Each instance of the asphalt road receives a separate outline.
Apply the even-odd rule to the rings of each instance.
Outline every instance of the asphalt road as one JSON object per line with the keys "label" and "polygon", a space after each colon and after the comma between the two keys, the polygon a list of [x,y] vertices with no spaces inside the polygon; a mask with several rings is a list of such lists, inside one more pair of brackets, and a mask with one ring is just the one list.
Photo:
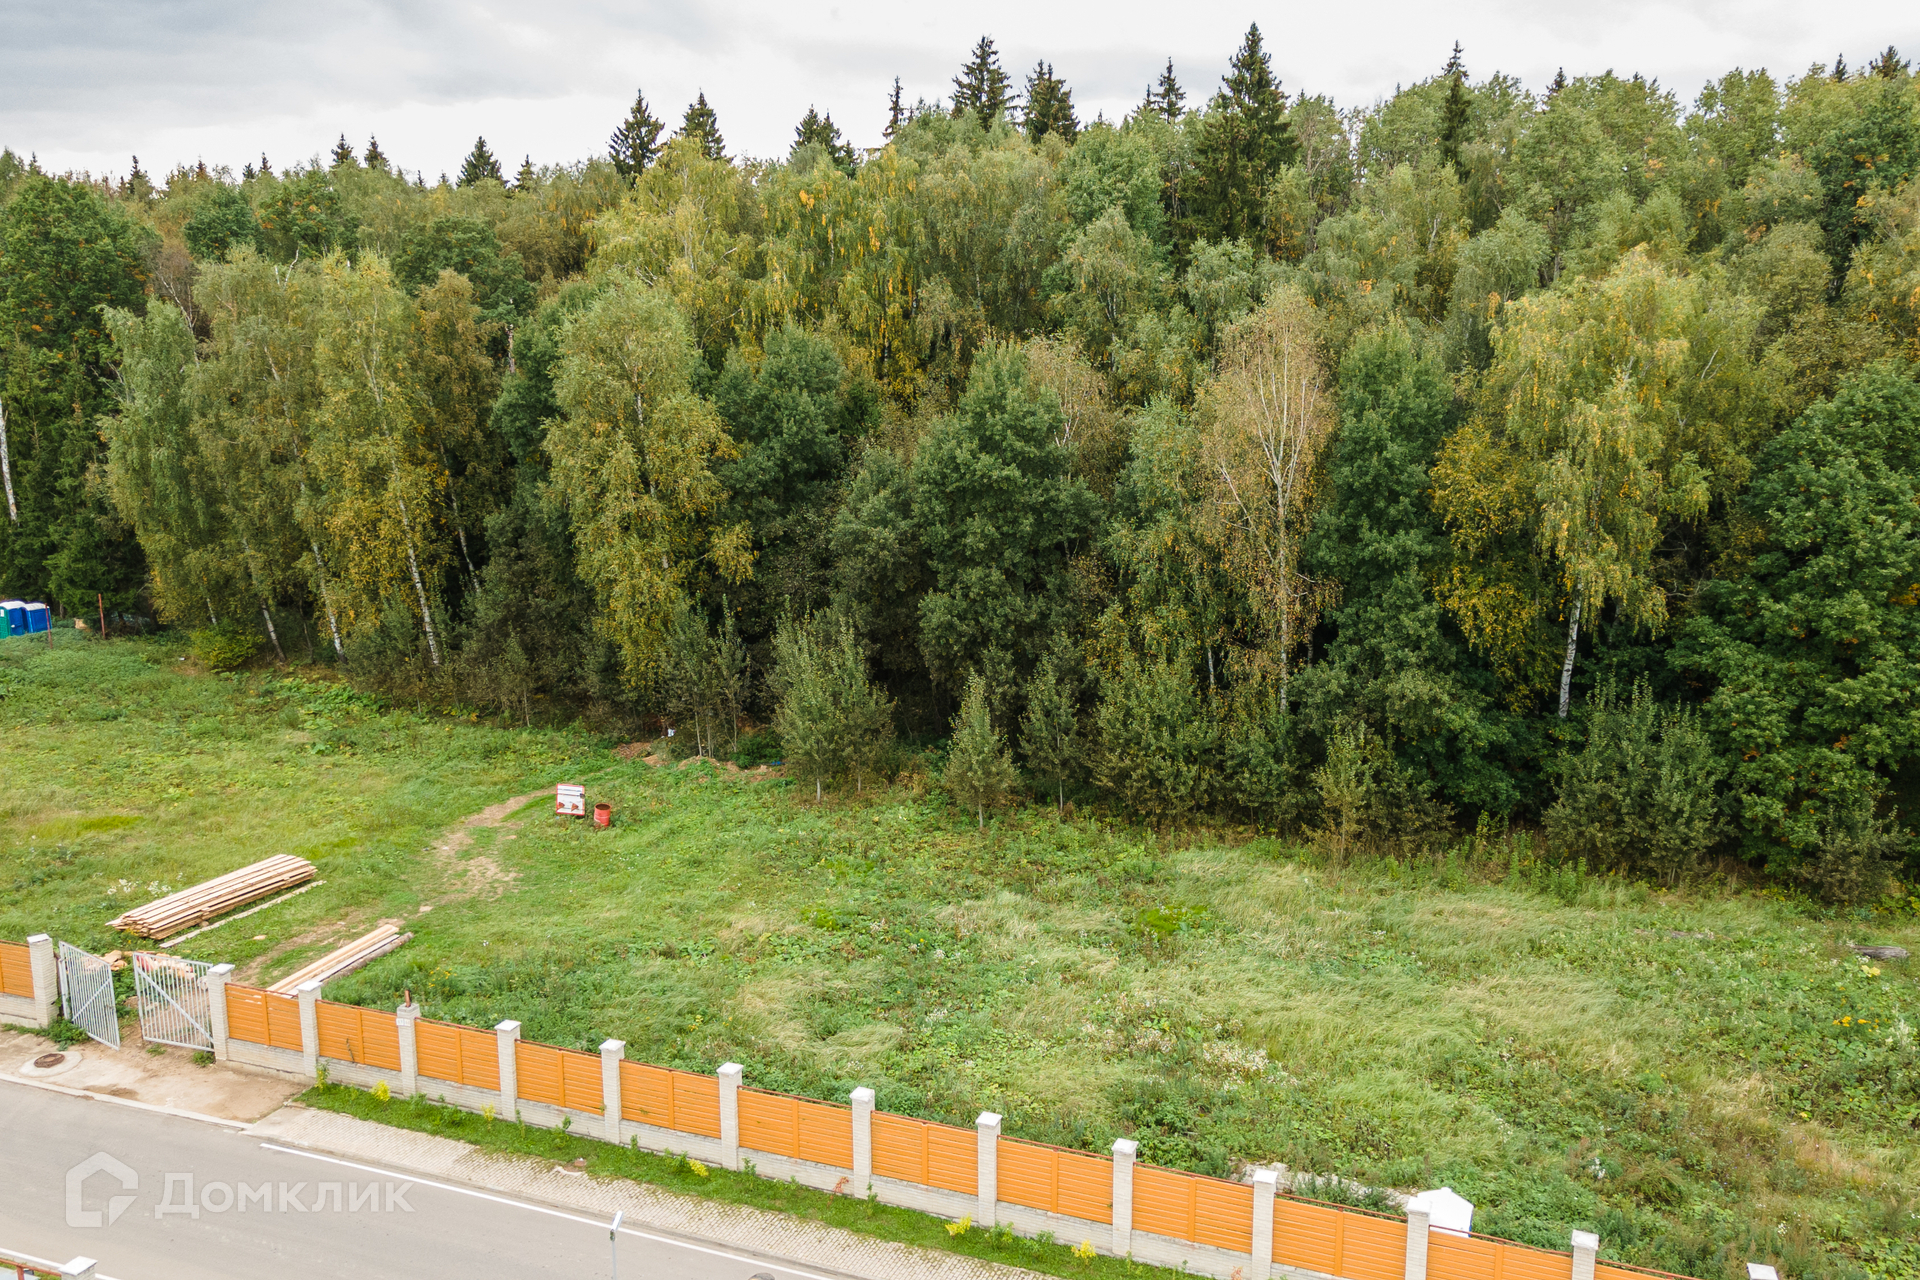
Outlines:
{"label": "asphalt road", "polygon": [[[612,1274],[607,1222],[493,1193],[283,1148],[214,1125],[26,1087],[0,1084],[0,1247],[59,1262],[81,1255],[99,1260],[101,1273],[119,1280],[332,1280],[391,1277],[413,1280],[528,1280],[547,1277],[592,1280]],[[711,1244],[622,1228],[618,1272],[629,1280],[833,1280],[817,1270],[787,1267]],[[78,1199],[70,1203],[69,1172],[91,1159],[95,1170],[77,1177]],[[165,1210],[191,1202],[198,1216]],[[125,1169],[95,1158],[103,1153]]]}

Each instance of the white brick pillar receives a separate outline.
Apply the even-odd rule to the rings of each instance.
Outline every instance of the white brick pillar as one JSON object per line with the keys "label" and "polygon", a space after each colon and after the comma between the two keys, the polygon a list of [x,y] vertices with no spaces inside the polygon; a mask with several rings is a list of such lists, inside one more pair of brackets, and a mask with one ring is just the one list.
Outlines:
{"label": "white brick pillar", "polygon": [[[1426,1280],[1431,1218],[1428,1210],[1409,1207],[1407,1211],[1407,1228],[1404,1275],[1406,1280]],[[1585,1280],[1592,1280],[1591,1271]]]}
{"label": "white brick pillar", "polygon": [[1573,1230],[1570,1239],[1572,1257],[1571,1280],[1594,1280],[1599,1238],[1595,1233]]}
{"label": "white brick pillar", "polygon": [[1259,1169],[1253,1174],[1252,1264],[1252,1277],[1256,1280],[1270,1280],[1274,1254],[1274,1204],[1277,1187],[1277,1173],[1271,1169]]}
{"label": "white brick pillar", "polygon": [[1117,1257],[1127,1258],[1131,1252],[1131,1225],[1133,1202],[1133,1178],[1137,1152],[1137,1141],[1121,1138],[1112,1143],[1112,1199],[1111,1208],[1112,1230],[1111,1253]]}
{"label": "white brick pillar", "polygon": [[716,1074],[718,1079],[722,1158],[723,1166],[734,1171],[741,1168],[738,1096],[743,1074],[742,1064],[728,1062],[719,1067]]}
{"label": "white brick pillar", "polygon": [[1779,1280],[1777,1269],[1771,1265],[1753,1262],[1748,1262],[1747,1269],[1749,1280]]}
{"label": "white brick pillar", "polygon": [[981,1112],[976,1121],[977,1143],[977,1206],[975,1216],[975,1223],[991,1231],[997,1224],[997,1150],[1003,1118],[997,1113]]}
{"label": "white brick pillar", "polygon": [[600,1045],[601,1081],[603,1097],[603,1129],[605,1140],[616,1145],[620,1144],[620,1126],[623,1113],[621,1067],[627,1042],[609,1038]]}
{"label": "white brick pillar", "polygon": [[406,1098],[418,1095],[418,1064],[417,1023],[421,1015],[421,1007],[415,1003],[402,1003],[396,1007],[396,1028],[401,1075],[400,1094]]}
{"label": "white brick pillar", "polygon": [[209,970],[201,982],[208,994],[209,1024],[208,1030],[212,1043],[212,1052],[217,1062],[228,1061],[230,1035],[227,1000],[227,986],[235,969],[231,963],[222,963]]}
{"label": "white brick pillar", "polygon": [[300,985],[296,992],[302,1040],[303,1068],[306,1075],[318,1079],[319,1047],[317,1021],[317,1004],[322,985],[318,980]]}
{"label": "white brick pillar", "polygon": [[60,1006],[59,981],[55,943],[49,934],[34,934],[27,939],[34,1003],[39,1026],[44,1029],[51,1026],[58,1015]]}
{"label": "white brick pillar", "polygon": [[521,1032],[521,1023],[516,1020],[504,1020],[496,1025],[499,1082],[501,1095],[501,1116],[507,1119],[517,1118],[517,1045]]}
{"label": "white brick pillar", "polygon": [[95,1280],[98,1264],[96,1260],[84,1257],[76,1257],[60,1266],[59,1275],[62,1280]]}
{"label": "white brick pillar", "polygon": [[872,1120],[875,1102],[875,1092],[869,1087],[857,1087],[850,1093],[851,1109],[853,1175],[852,1183],[857,1195],[864,1196],[871,1190],[873,1173],[872,1156]]}

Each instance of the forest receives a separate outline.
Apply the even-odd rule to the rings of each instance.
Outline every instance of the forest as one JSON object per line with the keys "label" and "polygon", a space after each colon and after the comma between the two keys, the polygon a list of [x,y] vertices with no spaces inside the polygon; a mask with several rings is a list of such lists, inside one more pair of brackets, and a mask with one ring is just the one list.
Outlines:
{"label": "forest", "polygon": [[1083,121],[1050,64],[1010,73],[983,36],[940,101],[875,103],[885,144],[859,148],[810,108],[784,158],[733,157],[704,93],[671,130],[641,95],[595,158],[505,167],[481,138],[456,176],[404,172],[371,140],[301,164],[62,176],[0,151],[0,589],[93,628],[190,630],[203,663],[330,663],[361,688],[531,723],[576,718],[615,733],[670,728],[686,753],[780,760],[818,796],[933,766],[971,819],[1021,797],[1172,829],[1203,821],[1314,835],[1338,851],[1430,848],[1460,832],[1526,824],[1570,864],[1667,882],[1753,874],[1794,895],[1872,906],[1919,873],[1907,824],[1920,786],[1920,86],[1897,50],[1784,78],[1736,68],[1683,100],[1641,76],[1562,74],[1538,94],[1500,73],[1474,80],[1459,46],[1434,76],[1361,109],[1286,89],[1255,26],[1217,85],[1184,87],[1169,62],[1125,119]]}

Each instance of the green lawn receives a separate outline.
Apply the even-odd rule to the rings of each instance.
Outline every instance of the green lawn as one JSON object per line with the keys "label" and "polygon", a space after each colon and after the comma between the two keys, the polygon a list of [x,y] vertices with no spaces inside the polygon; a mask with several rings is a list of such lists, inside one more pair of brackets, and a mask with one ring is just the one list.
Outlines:
{"label": "green lawn", "polygon": [[[1604,1255],[1705,1276],[1741,1276],[1747,1258],[1774,1258],[1790,1277],[1920,1272],[1920,1222],[1905,1191],[1920,1173],[1920,1010],[1912,962],[1859,963],[1846,941],[1920,945],[1915,919],[1842,916],[1740,889],[1672,893],[1535,866],[1521,843],[1485,846],[1440,866],[1330,866],[1301,847],[1213,832],[1177,841],[1034,808],[976,832],[934,794],[904,787],[818,806],[780,781],[752,781],[702,765],[654,770],[581,733],[522,731],[367,705],[323,684],[189,675],[166,643],[62,641],[0,643],[1,938],[41,929],[93,948],[120,944],[103,921],[154,885],[178,887],[277,851],[312,857],[326,885],[182,947],[274,978],[349,930],[405,918],[416,940],[327,994],[388,1005],[408,986],[434,1016],[481,1024],[518,1017],[528,1037],[586,1049],[619,1036],[636,1058],[700,1069],[737,1058],[751,1083],[832,1099],[871,1084],[884,1108],[969,1124],[982,1108],[1004,1112],[1009,1134],[1098,1149],[1129,1134],[1148,1159],[1222,1174],[1257,1160],[1399,1188],[1448,1184],[1478,1203],[1480,1230],[1561,1248],[1572,1226],[1599,1231]],[[616,810],[612,832],[554,820],[536,803],[504,825],[479,829],[458,863],[426,852],[448,825],[491,804],[573,777]]]}

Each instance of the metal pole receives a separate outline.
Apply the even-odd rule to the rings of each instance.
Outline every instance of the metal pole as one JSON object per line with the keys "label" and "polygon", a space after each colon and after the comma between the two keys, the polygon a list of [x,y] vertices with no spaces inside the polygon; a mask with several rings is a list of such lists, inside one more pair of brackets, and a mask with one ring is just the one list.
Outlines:
{"label": "metal pole", "polygon": [[617,1235],[624,1218],[624,1211],[617,1211],[611,1223],[609,1233],[612,1262],[612,1280],[617,1280]]}

